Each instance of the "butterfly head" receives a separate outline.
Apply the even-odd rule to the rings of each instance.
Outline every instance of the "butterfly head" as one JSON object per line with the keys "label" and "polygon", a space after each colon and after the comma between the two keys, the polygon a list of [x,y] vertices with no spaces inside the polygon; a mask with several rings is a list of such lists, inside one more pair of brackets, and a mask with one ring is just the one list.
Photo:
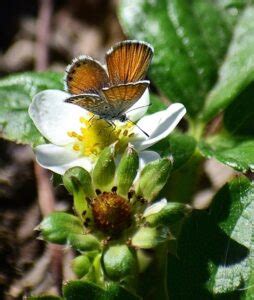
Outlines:
{"label": "butterfly head", "polygon": [[127,114],[124,114],[120,115],[117,119],[121,122],[126,122],[128,119],[126,115]]}

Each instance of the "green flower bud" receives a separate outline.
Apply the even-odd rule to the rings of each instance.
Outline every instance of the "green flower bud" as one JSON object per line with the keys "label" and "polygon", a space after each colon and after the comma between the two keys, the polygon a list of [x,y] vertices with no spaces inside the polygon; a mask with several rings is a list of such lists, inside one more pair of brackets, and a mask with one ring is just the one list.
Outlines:
{"label": "green flower bud", "polygon": [[145,198],[146,200],[151,201],[155,198],[164,186],[166,183],[172,168],[172,163],[170,159],[168,158],[164,158],[152,162],[145,166],[143,170],[141,172],[139,183],[138,182],[137,194]]}
{"label": "green flower bud", "polygon": [[94,193],[92,185],[92,180],[90,174],[84,169],[80,167],[74,167],[69,169],[64,173],[63,180],[64,185],[68,191],[72,194],[79,188],[82,187],[83,190],[85,194],[85,196],[89,197],[93,197]]}
{"label": "green flower bud", "polygon": [[139,248],[147,249],[154,248],[160,244],[160,243],[164,242],[168,239],[169,233],[168,228],[164,227],[157,228],[153,227],[141,227],[134,235],[132,238],[132,245]]}
{"label": "green flower bud", "polygon": [[150,214],[146,216],[147,215],[144,215],[146,220],[149,224],[153,226],[162,225],[168,226],[175,223],[180,220],[187,214],[191,211],[191,209],[188,205],[180,203],[168,202],[159,212]]}
{"label": "green flower bud", "polygon": [[75,274],[80,278],[86,275],[88,272],[91,266],[91,263],[89,259],[86,255],[81,255],[72,260],[72,268]]}
{"label": "green flower bud", "polygon": [[72,247],[81,252],[86,251],[100,250],[100,243],[98,239],[91,234],[70,234],[68,237],[68,242]]}
{"label": "green flower bud", "polygon": [[83,232],[83,228],[82,224],[78,218],[70,214],[62,212],[54,212],[45,218],[41,223],[36,229],[40,230],[44,239],[50,242],[58,244],[66,244],[68,239],[69,234],[82,234]]}
{"label": "green flower bud", "polygon": [[132,147],[128,146],[126,150],[121,159],[119,166],[118,165],[116,176],[117,180],[116,184],[118,189],[118,193],[123,196],[127,194],[136,176],[138,169],[139,165],[139,161],[138,156],[136,152]]}
{"label": "green flower bud", "polygon": [[114,152],[115,148],[115,144],[113,144],[102,151],[99,157],[95,166],[92,174],[93,180],[95,187],[103,190],[107,190],[112,184],[114,180],[115,171]]}
{"label": "green flower bud", "polygon": [[137,263],[135,253],[126,245],[116,245],[108,248],[105,252],[103,256],[103,263],[105,272],[110,279],[116,280],[124,278],[135,273],[137,269]]}

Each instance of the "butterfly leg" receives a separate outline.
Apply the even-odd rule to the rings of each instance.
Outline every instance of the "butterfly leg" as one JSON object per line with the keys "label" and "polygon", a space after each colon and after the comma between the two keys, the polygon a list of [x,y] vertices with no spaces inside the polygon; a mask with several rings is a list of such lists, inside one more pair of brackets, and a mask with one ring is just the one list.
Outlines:
{"label": "butterfly leg", "polygon": [[89,128],[93,125],[94,121],[93,123],[95,116],[94,114],[88,121],[89,123],[89,127],[87,128]]}

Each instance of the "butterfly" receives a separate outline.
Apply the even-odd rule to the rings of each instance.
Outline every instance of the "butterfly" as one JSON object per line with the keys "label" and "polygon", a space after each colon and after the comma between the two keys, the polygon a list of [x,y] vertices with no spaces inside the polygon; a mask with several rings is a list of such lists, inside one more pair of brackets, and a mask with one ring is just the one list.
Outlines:
{"label": "butterfly", "polygon": [[65,81],[66,89],[71,95],[65,102],[75,104],[85,109],[112,124],[114,120],[118,120],[122,122],[127,121],[126,111],[132,107],[140,98],[150,84],[149,80],[144,80],[153,55],[153,47],[146,42],[133,40],[127,40],[116,44],[106,53],[106,60],[107,72],[101,63],[86,55],[75,58],[67,68]]}

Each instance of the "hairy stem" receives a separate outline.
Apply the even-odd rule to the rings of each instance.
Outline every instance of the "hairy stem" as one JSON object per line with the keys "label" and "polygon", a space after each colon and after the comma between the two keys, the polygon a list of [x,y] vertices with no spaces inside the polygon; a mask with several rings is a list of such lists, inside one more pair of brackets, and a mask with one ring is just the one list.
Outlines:
{"label": "hairy stem", "polygon": [[53,8],[53,4],[52,0],[40,0],[39,3],[39,12],[37,22],[37,35],[36,50],[36,54],[35,69],[39,71],[43,71],[43,70],[47,69],[49,60],[49,49],[50,33],[50,29],[51,19]]}

